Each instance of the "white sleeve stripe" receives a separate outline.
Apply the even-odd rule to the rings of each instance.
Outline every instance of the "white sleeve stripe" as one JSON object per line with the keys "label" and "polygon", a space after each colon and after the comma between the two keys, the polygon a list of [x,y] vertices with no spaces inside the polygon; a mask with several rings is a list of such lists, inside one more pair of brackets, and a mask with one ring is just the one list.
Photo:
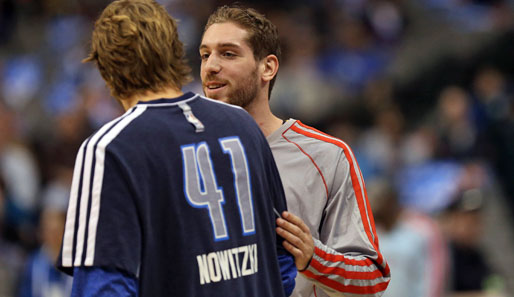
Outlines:
{"label": "white sleeve stripe", "polygon": [[135,111],[124,118],[117,124],[99,141],[95,151],[96,157],[96,162],[97,166],[95,168],[93,184],[91,196],[91,211],[89,221],[88,235],[86,256],[84,265],[89,266],[93,265],[94,255],[95,255],[96,235],[100,210],[101,194],[104,172],[105,150],[109,143],[126,127],[135,119],[141,115],[146,110],[147,106],[138,106]]}
{"label": "white sleeve stripe", "polygon": [[80,200],[79,217],[79,221],[77,233],[76,249],[74,262],[74,266],[78,266],[82,265],[85,232],[89,201],[91,184],[91,171],[94,167],[96,162],[93,164],[93,151],[96,146],[99,139],[114,125],[121,121],[121,119],[117,119],[103,126],[98,132],[93,135],[86,148],[85,165],[82,180],[82,188]]}
{"label": "white sleeve stripe", "polygon": [[85,224],[87,213],[88,202],[90,182],[91,168],[93,166],[92,161],[91,147],[92,147],[101,133],[97,133],[91,139],[86,147],[86,152],[85,156],[84,167],[82,175],[82,187],[80,193],[80,197],[79,214],[78,218],[79,222],[76,237],[76,242],[74,260],[74,266],[80,266],[82,258],[83,244],[85,229]]}
{"label": "white sleeve stripe", "polygon": [[[329,139],[339,143],[344,146],[349,155],[350,155],[356,171],[356,175],[359,183],[362,197],[365,199],[366,195],[364,191],[365,191],[365,187],[363,179],[362,174],[359,167],[354,155],[352,151],[347,144],[343,141],[337,138],[331,136],[327,134],[321,133],[317,131],[312,129],[308,129],[297,123],[294,123],[295,127],[304,131],[314,134],[318,135],[321,137]],[[368,225],[372,239],[371,245],[375,245],[375,237],[370,219],[370,215],[369,214],[370,210],[368,210],[367,203],[363,203],[364,208],[366,216],[366,222]]]}
{"label": "white sleeve stripe", "polygon": [[[76,176],[80,176],[76,185],[75,196],[70,198],[74,200],[74,207],[73,226],[70,221],[69,227],[72,231],[69,235],[68,241],[66,244],[70,249],[71,255],[68,255],[66,260],[70,267],[71,265],[79,266],[82,264],[85,230],[88,211],[89,191],[91,184],[91,170],[94,165],[93,162],[93,149],[100,138],[112,127],[118,123],[129,114],[133,112],[134,109],[130,109],[122,116],[113,120],[106,124],[89,139],[83,149],[85,156],[81,163],[82,163],[81,173]],[[79,200],[81,205],[78,205],[78,228],[75,229],[75,221],[77,218],[77,206]],[[75,252],[73,256],[72,249],[75,248]],[[80,183],[82,185],[80,190],[79,187]],[[74,244],[74,240],[76,240],[75,246]],[[74,258],[73,265],[71,263]]]}
{"label": "white sleeve stripe", "polygon": [[371,287],[381,283],[389,282],[389,277],[379,277],[371,279],[346,278],[344,278],[336,274],[329,274],[318,271],[315,267],[310,267],[307,269],[317,276],[323,276],[328,279],[335,281],[345,286]]}
{"label": "white sleeve stripe", "polygon": [[77,154],[73,175],[72,186],[70,191],[69,206],[68,204],[67,217],[64,233],[63,239],[62,258],[62,265],[65,267],[72,267],[73,249],[73,242],[75,227],[77,206],[78,190],[80,182],[80,177],[82,170],[83,166],[83,162],[84,148],[88,142],[86,139],[81,146]]}
{"label": "white sleeve stripe", "polygon": [[[338,262],[330,262],[314,253],[313,258],[326,268],[339,268],[343,269],[347,271],[356,272],[372,272],[378,270],[377,264],[376,266],[375,263],[371,262],[367,265],[356,265],[348,264],[342,261]],[[352,260],[348,258],[349,262]]]}

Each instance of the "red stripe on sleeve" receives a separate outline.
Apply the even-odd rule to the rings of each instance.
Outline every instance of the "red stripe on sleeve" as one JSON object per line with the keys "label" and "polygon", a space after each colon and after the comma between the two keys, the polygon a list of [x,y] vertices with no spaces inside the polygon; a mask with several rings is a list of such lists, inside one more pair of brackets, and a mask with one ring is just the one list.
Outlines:
{"label": "red stripe on sleeve", "polygon": [[[355,169],[358,165],[353,162],[351,149],[345,143],[340,140],[336,140],[332,137],[311,127],[305,125],[298,121],[295,122],[306,129],[310,129],[323,135],[320,135],[307,131],[302,130],[294,125],[290,126],[292,130],[300,134],[326,142],[339,146],[343,151],[350,165],[350,173],[353,189],[355,193],[359,210],[365,231],[369,241],[373,246],[377,253],[377,263],[381,266],[384,262],[383,257],[378,248],[378,241],[374,225],[374,220],[370,218],[369,222],[367,218],[372,216],[367,197],[363,197],[362,191],[366,189],[362,189],[359,182],[360,170]],[[384,267],[384,272],[389,275],[389,268],[386,262],[386,267]],[[370,211],[369,216],[366,213],[366,206]],[[364,181],[362,181],[362,185],[364,186]]]}
{"label": "red stripe on sleeve", "polygon": [[329,194],[327,184],[323,175],[320,169],[316,163],[310,155],[304,151],[300,145],[288,139],[285,135],[286,132],[293,127],[294,127],[294,124],[292,125],[282,133],[282,137],[287,141],[293,144],[298,147],[299,150],[310,159],[313,164],[316,168],[323,182],[325,188],[327,201],[328,200]]}
{"label": "red stripe on sleeve", "polygon": [[332,262],[342,262],[348,265],[359,266],[368,266],[375,265],[375,264],[371,259],[367,258],[361,260],[351,259],[348,258],[343,255],[337,255],[328,253],[317,247],[315,247],[315,254],[320,257],[327,261]]}
{"label": "red stripe on sleeve", "polygon": [[330,275],[338,275],[346,279],[365,280],[371,280],[383,277],[381,270],[376,269],[373,271],[349,271],[345,269],[338,267],[329,267],[325,266],[314,258],[311,261],[310,266],[314,268],[318,271],[323,274]]}
{"label": "red stripe on sleeve", "polygon": [[376,285],[370,286],[365,286],[345,285],[331,279],[325,276],[321,275],[317,275],[307,270],[308,271],[301,272],[308,277],[316,280],[323,284],[340,292],[346,293],[359,294],[373,294],[384,291],[387,287],[389,282],[390,281],[377,283]]}

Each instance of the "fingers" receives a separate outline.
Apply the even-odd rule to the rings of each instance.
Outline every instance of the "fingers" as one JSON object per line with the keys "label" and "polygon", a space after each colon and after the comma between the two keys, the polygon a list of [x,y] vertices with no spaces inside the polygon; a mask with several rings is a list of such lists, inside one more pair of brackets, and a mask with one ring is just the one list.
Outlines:
{"label": "fingers", "polygon": [[[302,249],[299,248],[293,244],[291,244],[289,240],[285,239],[282,243],[285,249],[290,253],[291,253],[295,260],[295,266],[297,267],[298,271],[303,271],[308,268],[309,265],[313,256],[313,253],[308,251],[310,250],[308,245],[304,245]],[[287,233],[285,230],[279,231],[280,228],[276,228],[278,233],[282,232]],[[283,235],[287,237],[287,234]]]}
{"label": "fingers", "polygon": [[[288,242],[293,245],[297,248],[303,250],[304,248],[305,235],[300,231],[300,233],[296,233],[289,231],[289,230],[282,227],[277,227],[276,230],[277,234],[278,234]],[[299,230],[300,229],[294,226],[292,228]],[[285,222],[288,224],[290,223]]]}
{"label": "fingers", "polygon": [[303,254],[301,250],[297,248],[293,245],[291,244],[287,241],[283,241],[283,245],[286,250],[290,253],[292,254],[295,259],[301,257],[302,257]]}
{"label": "fingers", "polygon": [[284,238],[283,244],[284,248],[294,256],[297,269],[302,270],[307,268],[314,252],[314,242],[310,233],[310,231],[306,224],[298,217],[288,212],[282,212],[282,218],[277,218],[276,222],[277,226],[276,231],[278,235]]}
{"label": "fingers", "polygon": [[304,237],[305,233],[300,227],[283,219],[279,218],[276,221],[278,227],[282,228],[283,229],[289,233],[293,234],[295,236],[300,237]]}
{"label": "fingers", "polygon": [[302,219],[301,219],[297,216],[287,211],[283,211],[282,214],[283,219],[287,220],[289,222],[294,225],[299,227],[303,232],[310,233],[310,231],[308,227],[303,221]]}
{"label": "fingers", "polygon": [[277,218],[276,222],[277,224],[277,233],[285,239],[290,243],[294,245],[298,248],[302,250],[310,249],[313,245],[312,237],[309,229],[304,222],[300,218],[293,214],[286,211],[282,213],[283,218]]}

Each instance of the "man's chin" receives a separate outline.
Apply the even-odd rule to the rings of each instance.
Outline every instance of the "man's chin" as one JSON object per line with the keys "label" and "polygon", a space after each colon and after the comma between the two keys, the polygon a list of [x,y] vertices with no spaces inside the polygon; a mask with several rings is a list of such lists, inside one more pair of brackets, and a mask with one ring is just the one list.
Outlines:
{"label": "man's chin", "polygon": [[206,97],[219,101],[226,103],[230,103],[230,100],[229,102],[228,98],[220,96],[212,95],[206,95]]}
{"label": "man's chin", "polygon": [[220,100],[220,96],[218,96],[215,94],[211,94],[207,92],[204,91],[204,93],[205,97],[217,100]]}

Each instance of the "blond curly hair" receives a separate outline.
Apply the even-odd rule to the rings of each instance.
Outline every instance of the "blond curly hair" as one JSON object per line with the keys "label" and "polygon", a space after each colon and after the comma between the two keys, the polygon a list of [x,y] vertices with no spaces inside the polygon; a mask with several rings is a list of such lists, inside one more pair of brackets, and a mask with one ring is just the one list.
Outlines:
{"label": "blond curly hair", "polygon": [[102,76],[114,97],[121,100],[150,91],[159,92],[171,86],[180,89],[191,80],[191,70],[185,59],[185,53],[182,42],[178,38],[177,26],[176,22],[161,5],[152,0],[119,0],[113,2],[106,7],[95,23],[92,35],[90,55],[82,62],[95,62]]}

